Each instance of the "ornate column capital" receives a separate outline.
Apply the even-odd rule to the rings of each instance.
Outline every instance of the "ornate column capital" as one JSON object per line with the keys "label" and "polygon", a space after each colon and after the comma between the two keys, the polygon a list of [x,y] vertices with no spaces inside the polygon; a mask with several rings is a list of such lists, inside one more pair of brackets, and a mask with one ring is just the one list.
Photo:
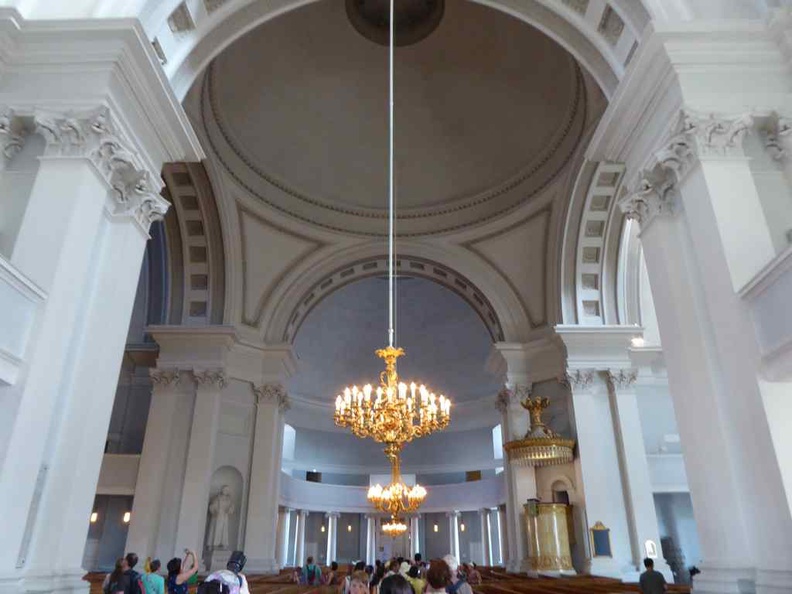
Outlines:
{"label": "ornate column capital", "polygon": [[609,369],[607,372],[607,380],[614,391],[626,390],[634,384],[637,378],[638,373],[636,369]]}
{"label": "ornate column capital", "polygon": [[300,516],[304,518],[310,515],[310,512],[307,510],[301,510],[303,509],[297,511],[297,512]]}
{"label": "ornate column capital", "polygon": [[29,134],[40,134],[46,140],[45,158],[85,158],[91,161],[108,184],[115,205],[112,215],[131,218],[147,231],[153,221],[163,218],[170,204],[159,194],[162,184],[158,172],[153,172],[146,166],[138,153],[121,134],[108,107],[102,106],[88,110],[64,110],[18,109],[7,106],[0,106],[0,169],[4,168],[5,163],[22,149]]}
{"label": "ornate column capital", "polygon": [[461,512],[454,510],[452,511],[446,512],[446,517],[451,518],[458,518],[461,514]]}
{"label": "ornate column capital", "polygon": [[340,512],[335,511],[325,512],[325,517],[329,519],[329,518],[333,518],[336,519],[340,517]]}
{"label": "ornate column capital", "polygon": [[743,139],[754,125],[754,117],[748,113],[735,116],[724,116],[712,114],[702,114],[689,110],[682,110],[667,138],[649,160],[648,167],[641,171],[635,186],[619,203],[620,208],[627,218],[638,221],[644,229],[656,216],[669,216],[675,213],[678,196],[678,185],[699,159],[744,157]]}
{"label": "ornate column capital", "polygon": [[789,154],[785,146],[792,137],[792,119],[781,115],[776,112],[772,112],[761,126],[760,131],[764,146],[771,158],[777,161],[783,161]]}
{"label": "ornate column capital", "polygon": [[502,414],[506,414],[510,406],[515,404],[518,405],[523,400],[531,395],[532,391],[532,386],[517,384],[511,388],[505,384],[496,396],[495,406]]}
{"label": "ornate column capital", "polygon": [[289,410],[290,406],[288,396],[286,390],[282,384],[278,383],[268,383],[258,386],[254,386],[253,389],[256,399],[256,405],[269,404],[277,404],[279,410],[282,412]]}
{"label": "ornate column capital", "polygon": [[149,370],[149,375],[154,386],[162,387],[175,386],[179,384],[180,380],[180,371],[177,369],[167,369],[153,368]]}
{"label": "ornate column capital", "polygon": [[590,389],[593,385],[595,370],[591,369],[575,369],[573,370],[567,370],[562,382],[565,385],[569,387],[572,392],[578,392]]}
{"label": "ornate column capital", "polygon": [[193,378],[196,384],[200,387],[222,389],[227,385],[227,377],[224,371],[220,369],[209,370],[193,369]]}

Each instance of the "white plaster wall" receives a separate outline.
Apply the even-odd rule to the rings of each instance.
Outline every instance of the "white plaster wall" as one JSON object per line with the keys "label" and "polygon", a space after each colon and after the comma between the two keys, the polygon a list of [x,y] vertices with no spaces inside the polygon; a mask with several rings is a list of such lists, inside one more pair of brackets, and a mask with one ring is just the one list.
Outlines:
{"label": "white plaster wall", "polygon": [[134,495],[140,459],[140,455],[118,454],[105,454],[102,462],[99,479],[97,486],[97,495]]}

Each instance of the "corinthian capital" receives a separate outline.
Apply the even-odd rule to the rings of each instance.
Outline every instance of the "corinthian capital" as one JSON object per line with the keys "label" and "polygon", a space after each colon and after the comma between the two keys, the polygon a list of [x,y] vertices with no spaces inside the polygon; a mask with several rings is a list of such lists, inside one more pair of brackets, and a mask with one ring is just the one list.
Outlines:
{"label": "corinthian capital", "polygon": [[792,131],[792,119],[783,116],[775,112],[766,118],[765,122],[760,128],[762,138],[765,148],[770,156],[777,161],[785,159],[788,155],[785,144],[785,139],[789,138]]}
{"label": "corinthian capital", "polygon": [[91,160],[104,177],[113,193],[115,204],[114,215],[130,217],[146,230],[153,221],[161,219],[169,207],[168,202],[159,195],[161,181],[146,168],[137,152],[122,138],[113,121],[110,110],[105,106],[96,109],[80,112],[70,111],[66,112],[38,111],[32,117],[36,132],[44,137],[47,142],[45,155],[49,157],[83,157]]}
{"label": "corinthian capital", "polygon": [[607,379],[612,388],[616,391],[628,389],[630,387],[634,384],[637,378],[637,369],[609,369],[607,372]]}
{"label": "corinthian capital", "polygon": [[0,170],[3,170],[8,161],[21,151],[24,145],[25,137],[25,132],[21,122],[12,109],[6,108],[0,108]]}
{"label": "corinthian capital", "polygon": [[150,369],[149,374],[153,384],[156,386],[165,387],[178,385],[180,378],[180,373],[178,369]]}
{"label": "corinthian capital", "polygon": [[193,370],[193,377],[196,384],[200,387],[220,389],[224,388],[227,384],[227,378],[225,372],[222,370]]}
{"label": "corinthian capital", "polygon": [[567,370],[565,377],[565,382],[573,392],[587,390],[593,386],[594,374],[595,373],[593,369],[577,369],[573,370]]}
{"label": "corinthian capital", "polygon": [[518,384],[511,388],[505,385],[504,385],[497,395],[495,405],[498,410],[504,415],[507,411],[512,404],[518,404],[524,399],[530,397],[532,390],[532,386]]}
{"label": "corinthian capital", "polygon": [[743,156],[743,139],[753,126],[753,116],[747,113],[735,116],[724,116],[712,114],[704,115],[687,110],[682,113],[682,133],[694,140],[700,157],[707,156]]}
{"label": "corinthian capital", "polygon": [[276,404],[281,412],[284,412],[290,408],[289,400],[286,390],[282,384],[278,383],[267,383],[253,388],[257,405],[268,404]]}
{"label": "corinthian capital", "polygon": [[[644,171],[641,176],[635,189],[619,202],[619,207],[628,219],[637,220],[643,228],[650,223],[655,217],[671,215],[675,212],[675,206],[677,198],[676,184],[678,179],[677,170],[662,164],[657,164],[653,169]],[[679,167],[683,167],[680,160]]]}

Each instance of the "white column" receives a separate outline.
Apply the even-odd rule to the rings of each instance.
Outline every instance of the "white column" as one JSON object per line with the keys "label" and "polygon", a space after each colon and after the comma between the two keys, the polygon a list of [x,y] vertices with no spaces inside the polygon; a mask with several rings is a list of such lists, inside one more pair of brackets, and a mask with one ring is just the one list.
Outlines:
{"label": "white column", "polygon": [[504,529],[506,525],[506,511],[504,506],[500,506],[497,511],[497,536],[499,545],[500,557],[500,562],[505,565],[508,558],[508,541],[504,533]]}
{"label": "white column", "polygon": [[[16,592],[36,586],[21,579],[21,575],[51,575],[56,567],[58,576],[48,583],[52,589],[84,589],[79,580],[87,519],[91,512],[139,271],[151,221],[163,215],[168,206],[157,193],[159,183],[141,166],[132,148],[126,160],[120,157],[116,170],[110,170],[110,162],[124,142],[103,156],[92,152],[105,142],[116,138],[113,118],[106,109],[71,114],[68,133],[61,129],[67,122],[66,114],[33,114],[33,118],[47,142],[14,249],[12,263],[48,293],[37,335],[31,344],[26,377],[7,395],[15,395],[18,403],[7,444],[0,482],[0,509],[17,510],[4,518],[4,544],[0,546],[0,575],[10,577]],[[121,174],[141,175],[140,190],[120,184]],[[6,586],[0,577],[0,592]]]}
{"label": "white column", "polygon": [[295,566],[300,567],[305,564],[305,526],[309,512],[305,510],[299,510],[296,521],[297,521],[295,539]]}
{"label": "white column", "polygon": [[337,552],[338,524],[339,512],[329,512],[325,515],[328,520],[327,541],[326,564],[329,566],[332,562],[336,560]]}
{"label": "white column", "polygon": [[[641,239],[654,298],[674,406],[678,423],[702,554],[701,575],[696,577],[696,590],[702,592],[735,592],[745,583],[755,582],[757,592],[791,592],[792,582],[787,552],[792,550],[792,521],[779,466],[790,462],[776,457],[757,377],[760,361],[755,333],[746,307],[734,290],[754,271],[768,250],[761,225],[756,221],[755,190],[748,182],[750,173],[740,145],[746,126],[743,118],[697,119],[686,120],[684,131],[670,146],[657,152],[655,165],[642,176],[639,189],[623,202],[623,209],[642,224]],[[745,200],[754,212],[748,214]]]}
{"label": "white column", "polygon": [[370,515],[366,515],[367,528],[366,539],[366,561],[367,565],[374,565],[376,560],[376,537],[377,533],[376,516]]}
{"label": "white column", "polygon": [[415,555],[420,552],[419,530],[420,518],[420,513],[410,517],[410,560],[414,559]]}
{"label": "white column", "polygon": [[[608,369],[607,376],[610,392],[612,409],[615,416],[617,441],[619,445],[626,505],[630,529],[634,565],[640,569],[642,560],[646,555],[645,543],[651,540],[657,546],[657,552],[661,551],[657,515],[639,412],[635,383],[638,376],[635,369]],[[668,581],[673,581],[672,572],[663,558],[659,557],[655,562],[655,570],[663,572]]]}
{"label": "white column", "polygon": [[490,511],[487,507],[479,510],[480,531],[481,537],[481,558],[479,562],[484,566],[488,566],[492,565],[492,553],[491,540],[489,532],[490,528],[489,523],[489,515]]}
{"label": "white column", "polygon": [[278,533],[276,550],[277,560],[278,564],[281,569],[288,565],[288,549],[292,509],[288,508],[280,508],[278,515]]}
{"label": "white column", "polygon": [[172,448],[174,420],[179,411],[178,404],[178,392],[181,382],[179,369],[152,369],[150,373],[153,384],[152,394],[134,496],[131,521],[129,527],[125,551],[150,551],[152,555],[163,558],[174,554],[174,549],[164,550],[159,548],[157,536],[162,512],[162,499],[168,483],[165,479]]}
{"label": "white column", "polygon": [[177,546],[183,546],[195,551],[203,550],[211,477],[214,469],[214,457],[221,393],[227,382],[224,371],[218,370],[194,370],[192,374],[196,389],[190,436],[176,536]]}
{"label": "white column", "polygon": [[449,519],[449,553],[459,560],[460,556],[459,533],[459,519],[460,513],[457,511],[453,511],[446,514]]}
{"label": "white column", "polygon": [[[280,383],[270,383],[254,388],[256,400],[256,416],[245,541],[245,551],[248,557],[249,571],[272,573],[277,572],[277,563],[275,559],[275,540],[278,503],[280,490],[281,458],[283,435],[283,419],[282,414],[288,407],[288,400],[285,389]],[[302,554],[304,550],[304,516],[301,516],[298,526],[302,540],[298,539],[299,554],[296,559],[298,564],[303,563]]]}
{"label": "white column", "polygon": [[[575,462],[576,470],[579,475],[578,483],[582,484],[585,502],[586,532],[599,522],[609,529],[612,557],[594,557],[587,541],[589,564],[587,571],[595,575],[622,579],[625,568],[632,568],[633,572],[637,570],[633,560],[625,497],[622,485],[622,476],[619,464],[619,452],[614,433],[614,424],[611,414],[609,390],[607,384],[597,371],[590,369],[570,369],[568,376],[572,395],[579,456]],[[565,336],[569,350],[573,349],[569,339]]]}

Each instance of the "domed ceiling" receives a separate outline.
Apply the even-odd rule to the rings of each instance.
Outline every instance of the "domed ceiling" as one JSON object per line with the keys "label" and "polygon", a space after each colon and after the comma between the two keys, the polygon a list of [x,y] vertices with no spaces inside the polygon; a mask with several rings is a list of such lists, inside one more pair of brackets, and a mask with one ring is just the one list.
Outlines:
{"label": "domed ceiling", "polygon": [[[493,401],[500,387],[497,379],[486,370],[486,363],[493,343],[489,331],[477,314],[463,299],[448,289],[427,279],[405,278],[398,281],[397,314],[398,344],[406,350],[406,356],[400,360],[399,371],[402,377],[425,383],[437,392],[450,396],[455,404],[486,400],[486,410],[478,409],[479,422],[498,421]],[[292,418],[303,414],[299,401],[312,401],[326,408],[325,414],[330,422],[335,398],[345,385],[375,383],[384,366],[373,352],[387,344],[387,282],[384,278],[372,277],[348,285],[331,294],[317,305],[302,324],[293,344],[299,362],[298,371],[289,383],[288,390],[296,405],[287,415],[288,420],[299,426],[305,426],[305,419]],[[452,410],[452,425],[457,414],[457,410]]]}
{"label": "domed ceiling", "polygon": [[[582,75],[573,57],[539,31],[503,13],[463,0],[446,3],[441,22],[424,40],[396,49],[396,180],[400,235],[433,234],[477,224],[512,210],[544,189],[564,168],[578,144],[585,125],[586,99]],[[387,49],[363,36],[349,21],[345,1],[321,0],[292,11],[253,30],[220,54],[209,67],[202,91],[202,117],[213,151],[239,184],[270,206],[315,225],[359,234],[378,235],[386,231],[387,171]]]}

